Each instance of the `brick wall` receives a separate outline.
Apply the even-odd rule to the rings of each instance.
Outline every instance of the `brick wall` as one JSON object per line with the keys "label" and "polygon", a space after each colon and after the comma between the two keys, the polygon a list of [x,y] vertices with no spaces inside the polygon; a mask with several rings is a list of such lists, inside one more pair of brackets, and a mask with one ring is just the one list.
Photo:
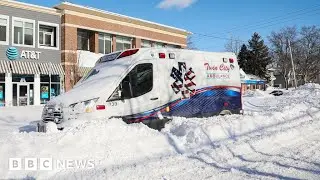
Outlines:
{"label": "brick wall", "polygon": [[185,44],[187,43],[187,39],[186,38],[178,37],[171,35],[145,30],[138,28],[131,27],[102,21],[83,17],[75,16],[76,15],[65,14],[64,17],[64,23],[76,25],[81,26],[88,27],[96,29],[101,29],[106,31],[110,31],[120,33],[129,34],[133,36],[137,36],[149,38],[157,40],[159,40],[177,43],[181,44]]}
{"label": "brick wall", "polygon": [[[89,39],[90,43],[90,51],[95,53],[99,53],[99,32],[93,30],[91,29],[96,29],[115,32],[112,36],[112,52],[116,51],[116,35],[114,35],[118,33],[129,34],[133,36],[139,36],[158,40],[163,41],[168,41],[181,44],[187,44],[187,38],[178,37],[171,35],[130,27],[106,22],[98,20],[75,16],[75,15],[64,14],[62,17],[61,38],[61,47],[62,51],[61,56],[61,61],[63,65],[65,72],[65,90],[67,91],[71,89],[76,82],[79,77],[77,77],[78,72],[77,71],[78,66],[77,63],[77,53],[76,55],[77,47],[77,26],[86,27],[91,30],[92,33]],[[133,38],[133,48],[141,48],[141,38]],[[182,46],[183,48],[187,46]]]}

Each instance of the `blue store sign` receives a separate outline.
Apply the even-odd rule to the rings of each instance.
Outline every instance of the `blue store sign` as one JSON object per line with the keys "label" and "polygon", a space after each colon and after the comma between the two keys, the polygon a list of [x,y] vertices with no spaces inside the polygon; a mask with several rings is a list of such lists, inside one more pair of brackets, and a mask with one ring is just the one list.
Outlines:
{"label": "blue store sign", "polygon": [[266,82],[267,81],[259,80],[243,80],[243,83],[248,84],[265,84]]}

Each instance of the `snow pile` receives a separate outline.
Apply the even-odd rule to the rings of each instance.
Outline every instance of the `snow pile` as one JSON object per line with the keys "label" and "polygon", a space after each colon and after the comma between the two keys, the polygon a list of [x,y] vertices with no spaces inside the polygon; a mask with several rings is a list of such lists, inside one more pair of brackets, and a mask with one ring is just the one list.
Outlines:
{"label": "snow pile", "polygon": [[[4,131],[0,133],[0,178],[6,179],[10,178],[53,179],[294,179],[320,179],[319,161],[320,157],[320,120],[320,99],[318,86],[309,84],[293,90],[282,96],[276,97],[272,96],[244,97],[246,115],[217,116],[206,118],[187,118],[176,117],[160,132],[149,128],[142,124],[126,124],[120,119],[89,118],[79,119],[78,126],[68,128],[63,131],[54,131],[50,125],[50,133],[40,133],[29,131],[18,132],[19,128],[37,120],[41,113],[41,108],[31,107],[23,108],[8,108],[0,109],[0,122]],[[54,167],[52,171],[8,171],[8,158],[53,158],[53,160],[94,160],[94,169],[82,168],[61,169]]]}
{"label": "snow pile", "polygon": [[[273,127],[284,124],[288,124],[292,121],[294,121],[298,124],[307,119],[311,119],[320,118],[320,109],[312,109],[303,103],[301,104],[295,104],[277,108],[278,111],[259,113],[260,114],[255,113],[245,116],[237,115],[218,117],[213,117],[205,119],[195,119],[175,118],[172,123],[167,126],[164,131],[172,139],[180,153],[189,153],[196,152],[205,147],[210,146],[217,147],[224,141],[235,140],[244,135],[267,131]],[[309,117],[305,115],[309,113]]]}
{"label": "snow pile", "polygon": [[10,107],[0,108],[0,134],[4,134],[10,132],[28,132],[35,131],[35,125],[41,118],[41,114],[43,107],[44,106],[29,106],[31,107],[27,107],[27,111],[25,107]]}
{"label": "snow pile", "polygon": [[319,84],[310,83],[300,86],[296,89],[294,89],[288,92],[285,96],[287,99],[291,99],[295,103],[303,103],[310,104],[309,106],[317,108],[320,108],[320,86]]}
{"label": "snow pile", "polygon": [[[282,124],[286,124],[292,121],[300,122],[305,120],[318,119],[320,118],[320,89],[318,84],[307,84],[282,96],[276,97],[260,90],[250,91],[246,94],[251,96],[244,100],[244,108],[246,116],[237,115],[212,117],[205,119],[194,119],[176,118],[164,130],[175,143],[180,153],[184,153],[198,151],[199,147],[212,146],[216,146],[215,142],[220,142],[226,140],[235,139],[243,134],[247,134],[257,131],[261,132],[268,128]],[[260,109],[260,111],[256,113],[255,109]],[[251,112],[251,107],[255,107]],[[264,97],[261,100],[260,97]],[[249,107],[245,105],[251,105]]]}
{"label": "snow pile", "polygon": [[293,96],[303,97],[306,96],[320,96],[320,86],[319,84],[310,83],[297,87],[297,89],[292,89],[287,95],[292,97]]}
{"label": "snow pile", "polygon": [[243,96],[248,97],[274,97],[274,96],[270,94],[266,91],[258,90],[260,89],[256,89],[254,90],[246,90],[243,94]]}
{"label": "snow pile", "polygon": [[77,58],[79,62],[79,66],[82,67],[94,67],[96,62],[105,54],[98,54],[88,51],[78,50],[77,53]]}
{"label": "snow pile", "polygon": [[[52,131],[46,134],[33,132],[27,133],[9,133],[9,136],[2,136],[0,139],[1,148],[0,149],[0,178],[21,178],[29,176],[38,179],[46,179],[51,177],[62,170],[58,168],[48,172],[35,171],[8,171],[8,158],[23,158],[27,157],[40,158],[52,158],[55,160],[94,160],[96,170],[104,167],[121,166],[127,164],[146,161],[154,157],[160,157],[164,155],[168,155],[175,153],[174,149],[167,140],[168,139],[159,132],[141,124],[128,125],[119,119],[112,119],[108,121],[101,119],[91,119],[85,121],[77,127],[60,132]],[[71,169],[72,172],[77,169]],[[80,171],[84,169],[78,169]]]}

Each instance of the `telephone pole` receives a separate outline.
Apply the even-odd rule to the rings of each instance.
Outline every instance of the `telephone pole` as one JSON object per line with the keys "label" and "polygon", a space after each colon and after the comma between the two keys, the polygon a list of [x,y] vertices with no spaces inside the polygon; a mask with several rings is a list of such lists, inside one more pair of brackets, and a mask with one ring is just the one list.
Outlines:
{"label": "telephone pole", "polygon": [[292,68],[294,79],[295,88],[297,88],[297,82],[296,78],[295,69],[293,58],[291,46],[290,40],[288,40],[290,54],[292,66]]}

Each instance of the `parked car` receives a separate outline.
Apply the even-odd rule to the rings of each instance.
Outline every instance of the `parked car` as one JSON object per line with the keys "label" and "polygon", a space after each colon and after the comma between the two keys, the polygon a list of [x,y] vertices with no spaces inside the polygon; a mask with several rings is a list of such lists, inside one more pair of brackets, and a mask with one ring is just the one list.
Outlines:
{"label": "parked car", "polygon": [[279,96],[283,95],[283,91],[279,90],[275,90],[270,93],[268,94],[271,94],[275,96]]}

